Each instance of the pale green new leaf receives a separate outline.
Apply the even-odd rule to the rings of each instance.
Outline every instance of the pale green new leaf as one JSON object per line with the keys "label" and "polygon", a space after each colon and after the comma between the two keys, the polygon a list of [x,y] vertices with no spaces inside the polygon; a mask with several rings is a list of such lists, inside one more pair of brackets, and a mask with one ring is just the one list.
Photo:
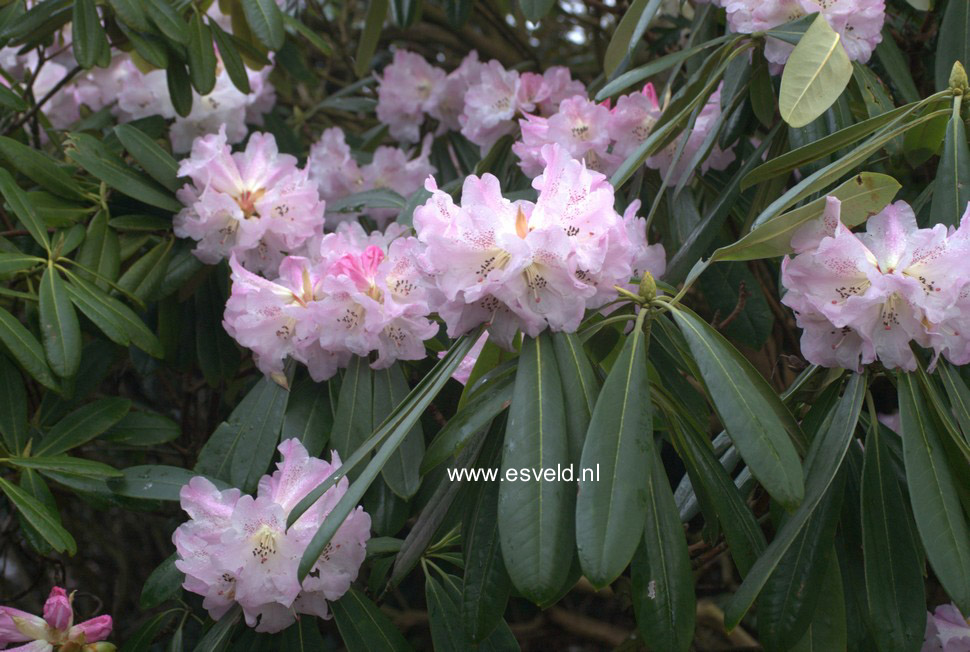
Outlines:
{"label": "pale green new leaf", "polygon": [[782,79],[779,100],[779,108],[782,118],[793,127],[801,127],[810,123],[833,104],[845,88],[852,76],[852,65],[842,44],[840,35],[831,28],[824,16],[819,15],[795,47],[785,67]]}

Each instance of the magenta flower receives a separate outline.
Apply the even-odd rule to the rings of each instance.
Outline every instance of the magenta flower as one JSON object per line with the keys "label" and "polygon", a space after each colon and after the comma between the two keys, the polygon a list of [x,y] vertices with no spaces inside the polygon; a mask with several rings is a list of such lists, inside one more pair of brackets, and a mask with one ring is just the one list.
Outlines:
{"label": "magenta flower", "polygon": [[299,562],[313,536],[350,485],[344,477],[287,530],[286,523],[288,515],[300,500],[333,473],[341,464],[335,451],[332,464],[310,456],[298,439],[288,439],[278,446],[282,458],[275,472],[260,479],[256,497],[241,495],[238,489],[220,491],[204,477],[195,477],[181,489],[181,505],[191,518],[174,532],[173,540],[178,552],[177,568],[186,574],[184,589],[204,596],[203,605],[213,619],[219,619],[235,603],[240,603],[247,624],[261,632],[278,632],[292,624],[300,613],[330,618],[328,603],[340,598],[356,578],[365,556],[365,545],[370,536],[370,517],[359,507],[349,515],[302,584],[296,579]]}
{"label": "magenta flower", "polygon": [[[72,604],[74,593],[68,594],[62,587],[53,587],[43,609],[43,618],[11,607],[0,607],[0,649],[12,643],[26,643],[13,648],[8,648],[8,652],[52,652],[56,650],[86,651],[95,647],[89,645],[104,641],[112,632],[112,618],[107,614],[75,624]],[[97,652],[110,652],[115,649],[113,645],[101,643]]]}
{"label": "magenta flower", "polygon": [[218,134],[195,139],[190,157],[181,162],[178,175],[190,178],[191,182],[178,191],[177,196],[186,207],[174,217],[174,229],[177,236],[191,238],[200,242],[194,253],[202,262],[213,263],[235,254],[242,264],[252,271],[275,270],[285,255],[322,230],[325,206],[306,170],[298,168],[295,157],[279,153],[274,137],[269,134],[252,134],[243,152],[232,153],[227,143],[225,129],[221,128]]}
{"label": "magenta flower", "polygon": [[953,603],[938,606],[932,614],[928,612],[925,639],[921,652],[965,652],[970,649],[970,620],[964,618],[957,607]]}

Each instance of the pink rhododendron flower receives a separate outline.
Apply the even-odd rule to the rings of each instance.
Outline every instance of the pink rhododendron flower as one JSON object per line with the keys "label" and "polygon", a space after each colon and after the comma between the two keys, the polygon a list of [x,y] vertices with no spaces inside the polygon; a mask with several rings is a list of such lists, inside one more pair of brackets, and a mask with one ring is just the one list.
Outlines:
{"label": "pink rhododendron flower", "polygon": [[629,240],[626,224],[613,208],[613,189],[602,174],[588,169],[554,144],[542,149],[547,168],[532,182],[539,195],[536,203],[504,199],[497,179],[490,175],[466,177],[460,207],[448,195],[438,190],[432,178],[426,186],[434,195],[413,214],[417,237],[428,246],[422,260],[444,298],[437,310],[448,325],[448,334],[454,338],[487,321],[490,335],[501,347],[510,348],[517,329],[533,337],[545,329],[575,332],[587,307],[598,307],[615,294],[613,285],[630,281],[632,261],[638,256]]}
{"label": "pink rhododendron flower", "polygon": [[[9,648],[9,652],[21,651],[26,652],[51,652],[55,650],[70,650],[85,651],[87,645],[104,641],[112,631],[112,616],[104,615],[75,624],[72,604],[74,593],[68,594],[63,588],[53,587],[43,609],[43,618],[11,607],[0,606],[0,650],[11,643],[26,643],[14,648]],[[115,649],[112,644],[101,644],[99,651],[108,652]]]}
{"label": "pink rhododendron flower", "polygon": [[518,109],[517,102],[520,82],[519,73],[513,70],[505,70],[498,61],[492,60],[482,66],[478,81],[470,86],[465,95],[464,107],[459,119],[462,134],[473,143],[479,145],[484,155],[502,136],[514,132],[515,128],[514,118]]}
{"label": "pink rhododendron flower", "polygon": [[[432,139],[430,133],[425,139],[420,151],[412,159],[410,153],[398,148],[383,146],[377,148],[370,163],[360,166],[353,157],[340,127],[326,129],[319,141],[311,146],[307,164],[310,176],[317,184],[321,198],[328,202],[360,192],[382,188],[387,188],[406,198],[421,188],[424,179],[435,171],[429,160]],[[369,208],[366,213],[376,220],[380,226],[396,216],[398,211],[392,208]],[[338,223],[356,217],[353,212],[333,212],[328,214],[329,221]]]}
{"label": "pink rhododendron flower", "polygon": [[[811,13],[820,13],[841,37],[841,41],[850,59],[862,63],[867,62],[876,46],[882,41],[881,31],[885,18],[885,0],[726,0],[723,4],[727,13],[728,25],[732,32],[749,34],[771,29]],[[779,70],[789,57],[794,45],[769,36],[766,41],[765,58]]]}
{"label": "pink rhododendron flower", "polygon": [[403,50],[395,50],[393,62],[385,67],[382,74],[378,76],[378,102],[376,111],[378,119],[389,126],[390,135],[398,141],[414,143],[420,139],[420,127],[424,119],[424,115],[434,110],[438,103],[438,95],[442,90],[446,75],[444,71],[430,64],[422,56]]}
{"label": "pink rhododendron flower", "polygon": [[[803,353],[809,361],[826,366],[840,366],[856,369],[877,359],[887,366],[913,371],[917,364],[910,348],[911,340],[924,347],[934,346],[940,354],[960,356],[965,329],[950,326],[946,321],[959,313],[965,283],[957,272],[970,251],[968,244],[969,219],[954,233],[942,225],[919,230],[912,209],[904,202],[893,203],[868,221],[865,234],[854,234],[838,221],[838,203],[830,198],[820,224],[803,226],[792,240],[798,256],[783,261],[782,282],[788,290],[782,301],[795,310],[798,323],[804,330],[802,341]],[[950,327],[954,341],[948,342],[943,334]]]}
{"label": "pink rhododendron flower", "polygon": [[359,507],[350,513],[301,586],[297,578],[299,562],[311,539],[350,485],[343,477],[287,530],[286,523],[289,514],[300,500],[330,476],[341,463],[336,451],[332,453],[332,464],[310,456],[298,439],[289,439],[279,444],[281,459],[275,472],[260,479],[256,496],[242,495],[237,488],[220,491],[205,477],[195,477],[180,490],[181,504],[191,519],[175,530],[173,538],[178,554],[176,567],[187,575],[182,587],[204,597],[203,605],[213,619],[219,619],[235,603],[239,603],[248,625],[261,632],[278,632],[292,624],[300,613],[330,618],[328,603],[338,599],[346,592],[357,575],[366,553],[366,542],[370,536],[370,517]]}
{"label": "pink rhododendron flower", "polygon": [[924,643],[920,652],[967,652],[970,648],[970,620],[966,619],[954,604],[939,605],[932,614],[928,612]]}
{"label": "pink rhododendron flower", "polygon": [[627,158],[646,140],[662,113],[653,84],[647,83],[640,92],[619,97],[612,111],[608,128],[610,137],[614,142],[613,153],[622,160]]}
{"label": "pink rhododendron flower", "polygon": [[[450,377],[463,385],[466,385],[482,351],[488,338],[488,333],[484,332],[469,351],[467,355],[463,358],[458,367]],[[444,358],[448,351],[440,351],[437,356],[440,359]]]}
{"label": "pink rhododendron flower", "polygon": [[525,118],[520,120],[522,140],[514,144],[512,149],[520,159],[520,165],[527,176],[534,177],[541,173],[545,166],[541,150],[545,145],[556,143],[575,159],[583,160],[589,168],[607,174],[612,174],[621,160],[608,152],[611,142],[609,133],[610,113],[609,109],[582,96],[576,96],[565,100],[560,104],[558,112],[547,118],[527,114]]}
{"label": "pink rhododendron flower", "polygon": [[460,131],[461,125],[459,118],[464,107],[465,95],[471,85],[478,83],[483,65],[479,60],[477,51],[472,50],[462,61],[458,68],[447,75],[436,94],[436,102],[429,110],[429,114],[440,122],[440,130]]}
{"label": "pink rhododendron flower", "polygon": [[293,250],[322,229],[325,205],[320,199],[315,184],[309,179],[307,171],[297,168],[295,157],[279,153],[273,135],[256,133],[251,136],[243,152],[231,153],[223,127],[217,134],[197,139],[193,145],[191,156],[180,163],[179,174],[192,180],[176,193],[186,207],[173,219],[176,236],[191,238],[200,242],[194,252],[199,259],[210,264],[235,254],[247,268],[256,271],[276,269],[286,252]]}
{"label": "pink rhododendron flower", "polygon": [[[716,127],[721,114],[720,100],[721,84],[708,100],[698,115],[692,128],[661,150],[647,159],[646,163],[649,168],[658,170],[662,178],[667,179],[667,184],[673,186],[691,177],[695,171],[690,167],[692,159],[704,145],[708,137]],[[714,144],[699,167],[702,174],[710,169],[724,170],[736,157],[731,149],[724,151]],[[680,157],[675,164],[674,159],[683,142],[683,148]]]}

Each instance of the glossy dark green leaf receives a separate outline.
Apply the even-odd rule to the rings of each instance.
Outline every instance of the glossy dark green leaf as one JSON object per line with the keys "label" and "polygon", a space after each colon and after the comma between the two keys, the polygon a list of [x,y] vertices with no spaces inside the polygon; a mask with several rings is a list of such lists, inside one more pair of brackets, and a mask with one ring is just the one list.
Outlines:
{"label": "glossy dark green leaf", "polygon": [[905,504],[890,452],[885,440],[888,434],[872,427],[866,440],[861,495],[862,536],[869,615],[877,625],[872,630],[876,645],[881,651],[917,649],[926,627],[926,611],[921,562],[911,517]]}
{"label": "glossy dark green leaf", "polygon": [[607,78],[612,76],[626,57],[631,56],[661,4],[659,0],[634,0],[623,14],[613,34],[605,54],[603,69]]}
{"label": "glossy dark green leaf", "polygon": [[182,117],[187,117],[191,112],[194,100],[190,77],[187,71],[186,66],[181,60],[173,60],[166,68],[166,81],[170,99],[177,114]]}
{"label": "glossy dark green leaf", "polygon": [[[558,598],[558,593],[569,572],[575,537],[575,490],[566,482],[546,481],[532,476],[533,472],[544,473],[569,464],[565,408],[559,372],[550,335],[546,333],[536,338],[525,338],[519,360],[503,451],[501,472],[507,480],[499,485],[498,518],[501,546],[506,568],[516,588],[526,597],[537,604],[544,605]],[[508,480],[508,474],[515,472],[517,480]]]}
{"label": "glossy dark green leaf", "polygon": [[220,287],[219,280],[215,275],[209,275],[192,296],[195,309],[195,335],[196,357],[204,377],[210,386],[215,387],[232,380],[238,370],[241,359],[238,347],[222,326],[223,312],[226,296]]}
{"label": "glossy dark green leaf", "polygon": [[284,44],[285,34],[281,12],[279,7],[275,0],[240,0],[248,24],[258,39],[268,48],[272,50],[279,50]]}
{"label": "glossy dark green leaf", "polygon": [[829,563],[822,577],[822,583],[819,592],[825,598],[817,604],[810,625],[802,638],[791,648],[792,652],[825,652],[855,648],[847,648],[847,621],[845,595],[839,565],[833,553],[829,553]]}
{"label": "glossy dark green leaf", "polygon": [[192,85],[200,95],[208,95],[215,86],[216,78],[216,55],[214,50],[211,30],[203,21],[199,13],[194,13],[189,22],[189,40],[187,48],[189,71]]}
{"label": "glossy dark green leaf", "polygon": [[949,467],[942,438],[946,436],[939,431],[937,419],[931,412],[917,381],[913,374],[900,374],[898,381],[898,393],[901,434],[908,490],[917,527],[930,564],[950,597],[962,611],[970,611],[970,527],[960,501],[958,490],[959,479],[955,478]]}
{"label": "glossy dark green leaf", "polygon": [[[140,465],[122,469],[123,477],[109,481],[109,486],[113,492],[119,495],[132,498],[169,501],[179,501],[181,488],[193,478],[199,476],[200,472],[179,467],[160,465]],[[221,489],[225,489],[230,486],[218,478],[208,476],[208,479]]]}
{"label": "glossy dark green leaf", "polygon": [[359,77],[363,77],[370,71],[372,59],[376,50],[384,22],[388,12],[389,0],[370,0],[364,27],[359,40],[355,58],[354,72]]}
{"label": "glossy dark green leaf", "polygon": [[955,1],[946,2],[946,9],[939,21],[939,34],[936,41],[935,72],[934,76],[937,90],[942,90],[948,88],[952,68],[955,62],[961,62],[965,67],[970,61],[970,3]]}
{"label": "glossy dark green leaf", "polygon": [[330,444],[338,453],[343,460],[347,460],[373,432],[373,372],[370,368],[366,357],[354,356],[347,368],[342,380],[339,397],[335,411],[333,428],[330,438]]}
{"label": "glossy dark green leaf", "polygon": [[58,384],[49,367],[40,342],[12,315],[4,309],[0,307],[0,338],[10,353],[25,370],[35,379],[46,387],[57,390]]}
{"label": "glossy dark green leaf", "polygon": [[245,65],[230,36],[220,27],[216,21],[212,21],[209,25],[216,45],[227,73],[234,86],[241,92],[245,94],[251,93],[251,88],[246,70]]}
{"label": "glossy dark green leaf", "polygon": [[117,17],[130,27],[140,31],[149,31],[150,28],[143,4],[140,0],[108,0],[108,4],[112,9]]}
{"label": "glossy dark green leaf", "polygon": [[687,342],[699,368],[702,378],[726,430],[753,474],[771,495],[788,509],[797,508],[804,495],[804,482],[800,461],[792,441],[804,440],[800,429],[791,414],[764,379],[744,357],[720,334],[695,314],[683,309],[676,309],[673,315]]}
{"label": "glossy dark green leaf", "polygon": [[220,652],[228,648],[229,643],[236,628],[241,618],[242,612],[238,604],[236,604],[213,625],[199,641],[194,649],[197,652]]}
{"label": "glossy dark green leaf", "polygon": [[[644,637],[654,649],[688,651],[694,636],[696,605],[691,565],[684,532],[665,471],[660,457],[654,454],[648,463],[652,465],[647,492],[647,513],[641,546],[634,558],[631,572],[633,584],[632,594],[637,623]],[[609,383],[603,387],[605,392]]]}
{"label": "glossy dark green leaf", "polygon": [[144,302],[154,297],[164,278],[172,247],[173,241],[167,238],[157,244],[137,260],[118,278],[117,285],[131,295]]}
{"label": "glossy dark green leaf", "polygon": [[54,160],[42,152],[5,136],[0,136],[0,154],[20,172],[41,186],[58,196],[73,200],[82,200],[83,196],[69,174],[56,164]]}
{"label": "glossy dark green leaf", "polygon": [[9,458],[11,464],[20,468],[36,470],[42,472],[52,472],[65,475],[93,478],[99,478],[120,477],[122,473],[110,466],[102,463],[66,455],[41,456],[32,455],[28,457],[13,457]]}
{"label": "glossy dark green leaf", "polygon": [[940,363],[940,378],[943,384],[955,416],[966,441],[970,444],[970,389],[955,367],[947,363]]}
{"label": "glossy dark green leaf", "polygon": [[39,295],[39,320],[45,352],[52,369],[61,377],[69,377],[75,374],[80,364],[81,344],[81,336],[79,323],[68,294],[65,283],[52,264],[45,269],[40,282]]}
{"label": "glossy dark green leaf", "polygon": [[139,652],[150,649],[153,642],[164,627],[166,627],[177,615],[182,609],[173,609],[156,614],[135,630],[128,638],[123,645],[119,648],[120,652]]}
{"label": "glossy dark green leaf", "polygon": [[432,576],[427,576],[425,585],[434,650],[457,652],[463,652],[473,647],[483,652],[508,652],[517,651],[519,647],[508,625],[500,620],[497,627],[493,629],[488,637],[476,646],[471,645],[466,638],[461,619],[461,579],[452,575],[444,575],[440,581]]}
{"label": "glossy dark green leaf", "polygon": [[476,486],[473,500],[469,504],[463,523],[462,532],[465,563],[460,614],[466,636],[473,642],[481,642],[492,633],[502,620],[511,590],[511,581],[505,568],[501,553],[497,517],[498,482],[482,482]]}
{"label": "glossy dark green leaf", "polygon": [[178,438],[181,432],[178,424],[170,418],[158,413],[146,411],[131,411],[101,436],[101,440],[122,444],[136,446],[153,446],[169,442]]}
{"label": "glossy dark green leaf", "polygon": [[81,133],[72,133],[69,138],[69,143],[74,146],[68,150],[68,156],[84,169],[113,188],[135,199],[168,211],[176,212],[181,209],[181,205],[166,189],[150,179],[134,171],[93,136]]}
{"label": "glossy dark green leaf", "polygon": [[166,37],[183,46],[187,45],[189,40],[189,28],[185,21],[179,14],[168,0],[144,0],[144,7],[147,14],[150,19]]}
{"label": "glossy dark green leaf", "polygon": [[174,553],[154,569],[145,581],[140,596],[139,605],[142,610],[150,610],[169,600],[177,598],[181,593],[181,586],[185,577],[184,573],[175,567],[175,562],[178,557],[178,553]]}
{"label": "glossy dark green leaf", "polygon": [[407,28],[414,24],[420,14],[421,8],[422,0],[391,0],[391,14],[394,22],[398,27]]}
{"label": "glossy dark green leaf", "polygon": [[71,302],[110,339],[119,345],[126,346],[133,344],[150,355],[160,358],[165,354],[156,335],[150,330],[136,313],[119,300],[103,292],[96,286],[75,276],[66,287]]}
{"label": "glossy dark green leaf", "polygon": [[53,515],[48,507],[22,489],[0,477],[0,489],[18,511],[26,520],[52,547],[57,552],[66,552],[73,556],[76,552],[76,544],[73,538],[60,524],[54,513]]}
{"label": "glossy dark green leaf", "polygon": [[301,20],[283,12],[282,16],[285,25],[296,31],[305,38],[324,55],[328,57],[332,57],[334,53],[330,44],[318,33],[304,24]]}
{"label": "glossy dark green leaf", "polygon": [[12,362],[8,360],[6,356],[0,355],[0,435],[5,446],[10,453],[19,453],[27,443],[28,434],[27,411],[27,394],[22,376]]}
{"label": "glossy dark green leaf", "polygon": [[288,395],[288,391],[268,377],[262,377],[243,399],[225,422],[218,427],[201,450],[195,470],[224,480],[248,493],[255,489],[259,479],[267,470],[274,455],[281,431]]}
{"label": "glossy dark green leaf", "polygon": [[[411,499],[420,487],[421,479],[419,473],[419,467],[425,451],[423,429],[418,421],[382,469],[382,478],[395,494],[404,499]],[[374,410],[374,429],[380,425],[377,420],[381,420],[392,412],[393,408],[405,400],[410,390],[400,364],[394,364],[390,368],[375,371],[373,392]],[[378,418],[378,406],[384,406]]]}
{"label": "glossy dark green leaf", "polygon": [[931,223],[937,223],[957,227],[970,199],[970,146],[968,146],[965,124],[961,116],[962,96],[954,97],[953,113],[947,126],[943,152],[937,169],[930,214]]}
{"label": "glossy dark green leaf", "polygon": [[[78,271],[78,275],[83,277],[103,290],[109,288],[106,280],[115,281],[118,277],[120,266],[120,245],[116,232],[108,226],[108,217],[106,212],[98,212],[88,225],[85,239],[77,255],[77,261],[83,268]],[[90,269],[96,276],[85,271]]]}
{"label": "glossy dark green leaf", "polygon": [[343,597],[330,605],[342,640],[349,652],[405,652],[412,649],[403,636],[373,602],[357,590],[352,587]]}
{"label": "glossy dark green leaf", "polygon": [[849,381],[829,426],[813,439],[805,460],[806,478],[806,490],[804,499],[798,508],[782,526],[770,544],[745,577],[744,581],[725,608],[725,622],[728,627],[736,626],[760,593],[766,582],[808,521],[833,481],[844,459],[858,421],[866,388],[865,378],[856,374]]}
{"label": "glossy dark green leaf", "polygon": [[178,164],[173,157],[144,132],[131,124],[123,124],[115,127],[114,132],[124,147],[131,155],[153,179],[169,190],[174,192],[178,187]]}
{"label": "glossy dark green leaf", "polygon": [[290,392],[282,428],[281,440],[296,438],[302,442],[311,457],[319,457],[328,441],[334,421],[334,416],[327,384],[317,383],[307,378],[296,383]]}
{"label": "glossy dark green leaf", "polygon": [[73,4],[72,25],[72,45],[75,58],[79,65],[85,69],[91,69],[100,57],[103,48],[108,47],[107,38],[101,24],[94,0],[76,0]]}
{"label": "glossy dark green leaf", "polygon": [[[653,411],[649,393],[643,390],[648,387],[646,345],[643,330],[636,327],[627,337],[622,351],[614,363],[595,404],[579,466],[578,493],[576,504],[576,538],[580,564],[585,575],[596,588],[609,585],[628,565],[637,547],[647,514],[651,488],[652,459],[655,455],[653,443]],[[585,471],[596,469],[596,478],[584,478]]]}
{"label": "glossy dark green leaf", "polygon": [[561,376],[566,412],[566,421],[571,463],[579,463],[590,422],[600,390],[600,382],[595,373],[581,341],[576,334],[560,332],[553,335],[554,350]]}
{"label": "glossy dark green leaf", "polygon": [[128,413],[131,404],[129,400],[116,397],[99,399],[75,410],[58,422],[33,449],[33,455],[59,455],[93,440],[119,421]]}
{"label": "glossy dark green leaf", "polygon": [[0,105],[4,106],[14,111],[21,112],[27,110],[28,106],[21,96],[16,93],[6,86],[0,85]]}
{"label": "glossy dark green leaf", "polygon": [[50,241],[45,227],[23,190],[18,187],[11,174],[5,169],[0,168],[0,190],[12,211],[23,224],[34,240],[46,250],[50,252]]}

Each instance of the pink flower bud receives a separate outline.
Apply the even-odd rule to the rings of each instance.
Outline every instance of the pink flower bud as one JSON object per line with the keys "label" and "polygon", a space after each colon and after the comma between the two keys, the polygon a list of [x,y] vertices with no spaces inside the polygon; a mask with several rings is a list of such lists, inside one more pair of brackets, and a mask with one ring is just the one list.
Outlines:
{"label": "pink flower bud", "polygon": [[71,600],[66,591],[60,587],[53,587],[43,609],[43,616],[49,626],[56,630],[66,630],[71,627],[73,618],[73,610],[71,604]]}
{"label": "pink flower bud", "polygon": [[[71,630],[70,639],[78,642],[91,643],[102,641],[110,635],[113,627],[113,622],[111,616],[107,615],[102,615],[75,625]],[[79,640],[80,634],[83,634],[83,639]]]}

